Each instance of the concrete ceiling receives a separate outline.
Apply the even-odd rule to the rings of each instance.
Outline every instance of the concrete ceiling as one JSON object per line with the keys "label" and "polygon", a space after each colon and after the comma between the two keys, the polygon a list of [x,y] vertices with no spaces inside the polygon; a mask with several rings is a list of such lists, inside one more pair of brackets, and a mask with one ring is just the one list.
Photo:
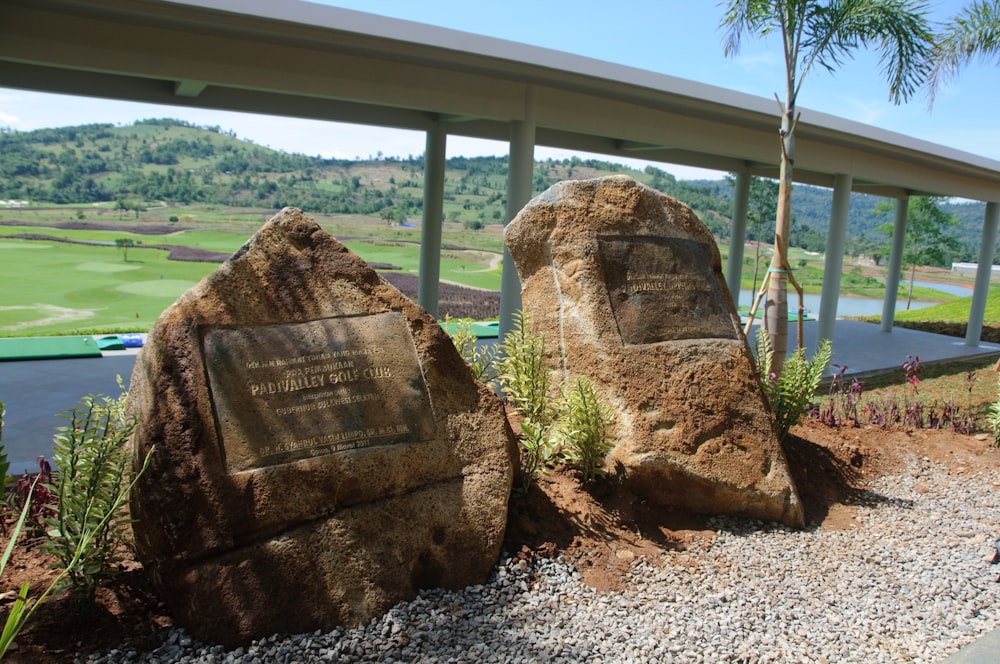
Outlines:
{"label": "concrete ceiling", "polygon": [[[287,0],[0,0],[0,86],[67,94],[298,117],[417,130],[443,125],[449,134],[508,141],[511,121],[535,117],[537,145],[777,177],[777,101],[561,52],[349,10]],[[1000,202],[1000,162],[805,109],[797,130],[796,181],[831,187],[836,173],[851,174],[855,190],[883,195],[934,194]]]}

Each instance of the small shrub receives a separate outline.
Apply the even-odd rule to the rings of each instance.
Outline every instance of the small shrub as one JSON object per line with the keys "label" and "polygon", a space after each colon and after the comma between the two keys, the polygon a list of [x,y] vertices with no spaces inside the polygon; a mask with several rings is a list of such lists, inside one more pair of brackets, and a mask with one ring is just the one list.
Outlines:
{"label": "small shrub", "polygon": [[993,447],[1000,447],[1000,373],[997,374],[997,396],[995,401],[990,405],[987,417],[990,428],[993,438],[991,445]]}
{"label": "small shrub", "polygon": [[903,395],[902,400],[890,394],[861,398],[862,383],[855,378],[849,388],[836,387],[838,378],[835,374],[828,402],[815,413],[820,422],[833,428],[839,428],[850,423],[855,426],[866,423],[882,428],[889,428],[897,425],[911,428],[948,429],[968,436],[976,431],[976,416],[971,404],[963,410],[952,398],[943,403],[933,402],[927,403],[912,395]]}
{"label": "small shrub", "polygon": [[[0,660],[4,657],[17,636],[42,602],[54,591],[60,588],[67,577],[74,573],[81,564],[95,537],[121,512],[128,493],[148,466],[152,453],[152,449],[144,460],[143,465],[133,479],[106,509],[104,517],[92,525],[88,519],[84,519],[81,530],[76,538],[76,547],[57,575],[37,598],[29,598],[30,585],[26,582],[22,584],[9,610],[0,635]],[[0,558],[0,577],[2,577],[16,544],[28,518],[32,505],[36,504],[35,491],[44,489],[43,480],[51,481],[51,469],[47,474],[39,473],[28,486],[19,517],[14,526],[7,546]]]}
{"label": "small shrub", "polygon": [[58,498],[50,488],[53,482],[53,476],[51,464],[41,455],[36,458],[39,469],[35,476],[25,472],[16,483],[11,494],[11,502],[17,511],[26,511],[27,517],[26,525],[28,536],[32,538],[45,537],[47,530],[46,521],[56,514],[55,506]]}
{"label": "small shrub", "polygon": [[607,433],[612,418],[610,410],[600,399],[590,379],[580,376],[564,394],[564,407],[556,428],[560,447],[570,466],[579,470],[584,482],[590,482],[603,472],[605,457],[612,447]]}
{"label": "small shrub", "polygon": [[506,335],[502,344],[498,376],[501,389],[509,401],[525,419],[545,428],[551,425],[555,416],[555,409],[550,399],[551,375],[544,358],[544,336],[529,333],[527,314],[520,313],[515,316],[514,328]]}
{"label": "small shrub", "polygon": [[612,446],[608,441],[608,426],[611,420],[610,410],[601,403],[590,379],[579,377],[572,387],[562,386],[563,403],[556,404],[551,397],[551,373],[545,362],[544,337],[529,332],[527,315],[520,313],[515,317],[515,326],[505,337],[498,351],[479,347],[471,330],[471,321],[460,321],[452,327],[452,340],[479,380],[493,378],[491,384],[497,386],[522,417],[519,441],[520,450],[522,490],[526,490],[544,469],[562,459],[581,472],[584,481],[592,481],[603,469],[604,458]]}
{"label": "small shrub", "polygon": [[60,428],[54,439],[54,460],[60,471],[58,480],[53,488],[58,498],[56,515],[46,519],[51,539],[43,545],[45,551],[55,556],[66,573],[66,578],[84,611],[92,607],[98,582],[114,573],[114,567],[120,560],[119,546],[124,536],[127,520],[122,509],[129,486],[128,478],[129,456],[126,444],[134,428],[134,422],[127,418],[124,412],[126,397],[123,390],[122,398],[116,399],[87,396],[75,407],[64,414],[70,425]]}
{"label": "small shrub", "polygon": [[478,339],[472,331],[472,318],[455,319],[446,316],[446,325],[451,331],[451,339],[457,350],[469,366],[475,378],[491,386],[495,386],[497,379],[499,353],[500,347],[496,344],[479,344]]}
{"label": "small shrub", "polygon": [[825,406],[819,410],[818,419],[824,424],[832,428],[839,428],[848,425],[855,427],[860,426],[862,419],[859,409],[863,387],[863,383],[855,378],[847,385],[845,374],[847,369],[846,365],[833,365],[839,370],[833,374],[829,392],[829,397]]}
{"label": "small shrub", "polygon": [[550,435],[552,427],[542,426],[525,419],[521,423],[522,436],[519,438],[521,474],[521,490],[526,491],[532,482],[551,464],[556,456],[557,444]]}
{"label": "small shrub", "polygon": [[914,394],[918,394],[918,385],[920,381],[920,376],[921,364],[919,356],[913,356],[907,355],[907,359],[903,362],[902,367],[905,380],[913,387]]}
{"label": "small shrub", "polygon": [[765,393],[775,414],[779,429],[779,439],[784,440],[791,427],[799,423],[803,415],[807,413],[812,405],[814,396],[824,372],[832,359],[832,347],[828,339],[822,340],[817,347],[812,360],[806,359],[804,349],[798,349],[785,363],[780,376],[774,375],[771,370],[774,351],[766,330],[759,328],[756,337],[757,359],[757,368],[763,383]]}

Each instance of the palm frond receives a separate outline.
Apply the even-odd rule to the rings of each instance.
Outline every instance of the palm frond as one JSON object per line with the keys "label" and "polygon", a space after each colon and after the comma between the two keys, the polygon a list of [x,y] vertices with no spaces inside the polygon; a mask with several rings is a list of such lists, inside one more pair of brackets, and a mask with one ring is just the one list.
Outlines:
{"label": "palm frond", "polygon": [[927,85],[930,101],[932,104],[937,90],[943,83],[953,79],[961,68],[969,64],[978,57],[983,62],[994,60],[1000,65],[1000,0],[979,0],[968,6],[946,23],[942,32],[937,36],[930,59],[931,63],[927,78]]}
{"label": "palm frond", "polygon": [[897,103],[910,98],[920,86],[926,75],[933,42],[933,35],[924,4],[907,0],[838,0],[823,6],[814,3],[803,19],[807,21],[800,76],[803,80],[807,72],[816,64],[832,71],[850,57],[860,48],[874,48],[879,54],[881,72],[889,82],[890,98]]}

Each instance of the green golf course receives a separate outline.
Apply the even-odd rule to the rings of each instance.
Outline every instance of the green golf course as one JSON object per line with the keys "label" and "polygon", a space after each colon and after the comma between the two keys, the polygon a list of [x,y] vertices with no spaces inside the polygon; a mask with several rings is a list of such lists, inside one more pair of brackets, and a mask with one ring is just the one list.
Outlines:
{"label": "green golf course", "polygon": [[[226,231],[182,227],[166,234],[135,233],[135,224],[121,223],[121,230],[101,228],[67,228],[37,224],[0,226],[0,279],[4,294],[0,307],[0,336],[34,336],[57,334],[146,331],[166,307],[218,266],[223,257],[237,250],[252,234],[259,224],[246,222]],[[479,249],[446,249],[441,256],[441,280],[495,292],[500,287],[499,253]],[[376,237],[349,240],[344,243],[368,262],[396,272],[417,274],[419,262],[419,233],[411,240]],[[218,254],[213,262],[168,259],[171,253],[166,244],[183,256],[185,248]],[[126,248],[115,245],[123,239],[134,244]]]}

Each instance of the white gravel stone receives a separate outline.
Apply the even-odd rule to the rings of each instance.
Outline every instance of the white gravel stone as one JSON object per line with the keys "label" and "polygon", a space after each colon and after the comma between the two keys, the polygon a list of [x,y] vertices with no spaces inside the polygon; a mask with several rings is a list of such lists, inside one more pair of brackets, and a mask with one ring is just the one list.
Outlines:
{"label": "white gravel stone", "polygon": [[719,516],[709,521],[715,538],[656,558],[636,558],[623,591],[602,594],[582,584],[579,573],[560,560],[539,560],[531,565],[504,557],[490,582],[458,592],[431,589],[365,626],[284,638],[273,636],[232,652],[192,640],[182,629],[165,630],[163,645],[150,653],[117,650],[76,659],[80,662],[373,662],[703,662],[935,662],[1000,625],[1000,585],[986,559],[1000,528],[992,487],[1000,486],[1000,472],[951,476],[946,467],[921,460],[918,469],[876,481],[859,499],[857,519],[847,531],[796,530]]}

